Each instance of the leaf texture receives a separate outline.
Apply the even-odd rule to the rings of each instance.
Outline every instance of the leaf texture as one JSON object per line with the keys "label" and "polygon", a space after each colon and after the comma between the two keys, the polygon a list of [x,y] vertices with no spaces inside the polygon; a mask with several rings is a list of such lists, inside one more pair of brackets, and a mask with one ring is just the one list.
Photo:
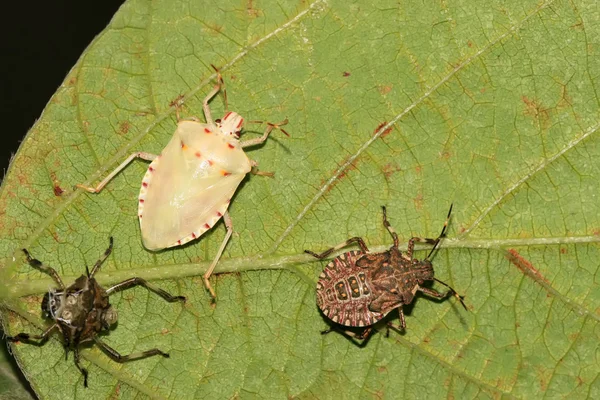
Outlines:
{"label": "leaf texture", "polygon": [[[170,304],[138,287],[112,296],[120,323],[104,340],[123,354],[157,347],[169,352],[171,359],[154,358],[122,364],[114,363],[95,347],[83,350],[83,363],[91,370],[88,390],[71,359],[66,362],[57,335],[44,346],[13,345],[18,360],[39,398],[154,398],[158,399],[287,398],[532,398],[600,398],[600,275],[600,162],[598,75],[599,67],[600,10],[596,1],[472,1],[407,3],[392,1],[362,2],[330,0],[221,2],[128,0],[80,58],[24,140],[2,184],[0,203],[3,320],[7,332],[38,332],[43,325],[38,305],[53,281],[27,265],[20,249],[25,247],[71,282],[99,257],[113,235],[116,247],[98,277],[105,286],[138,275],[171,292],[189,297],[186,305]],[[96,195],[70,190],[77,183],[95,184],[134,150],[159,154],[176,127],[172,100],[184,94],[183,115],[202,117],[202,100],[214,85],[212,64],[222,67],[230,108],[248,119],[276,122],[289,117],[290,139],[275,131],[265,144],[247,152],[266,171],[275,171],[275,179],[249,175],[229,206],[235,231],[213,278],[219,301],[213,309],[201,280],[226,231],[221,223],[188,246],[153,253],[142,248],[137,219],[137,194],[147,163],[136,160]],[[439,302],[420,297],[408,308],[406,333],[380,331],[361,349],[339,334],[320,335],[328,326],[315,305],[315,283],[324,264],[302,253],[304,249],[323,250],[353,236],[362,236],[373,251],[388,249],[392,241],[381,222],[381,205],[387,205],[389,219],[405,244],[413,236],[436,237],[450,203],[455,205],[448,238],[434,258],[436,275],[466,296],[469,313],[451,300]],[[210,102],[215,117],[224,113],[222,96]],[[256,137],[261,128],[252,128],[247,137]]]}

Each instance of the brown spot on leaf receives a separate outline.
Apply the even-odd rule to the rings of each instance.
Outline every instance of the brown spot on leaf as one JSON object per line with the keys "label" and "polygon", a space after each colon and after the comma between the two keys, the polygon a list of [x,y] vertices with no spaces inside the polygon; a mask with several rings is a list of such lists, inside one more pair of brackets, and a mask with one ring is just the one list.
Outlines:
{"label": "brown spot on leaf", "polygon": [[582,20],[581,20],[577,22],[579,23],[574,24],[569,27],[572,29],[579,30],[583,30],[584,26],[584,24]]}
{"label": "brown spot on leaf", "polygon": [[469,40],[467,43],[468,47],[471,48],[473,47],[473,43]]}
{"label": "brown spot on leaf", "polygon": [[[358,169],[356,165],[357,161],[356,159],[351,162],[350,161],[351,156],[347,156],[344,160],[332,175],[334,175],[338,170],[341,166],[346,165],[346,166],[339,174],[337,178],[331,184],[327,189],[326,192],[330,192],[337,183],[346,177],[349,172]],[[325,185],[324,181],[320,184]]]}
{"label": "brown spot on leaf", "polygon": [[124,121],[119,124],[119,134],[127,134],[130,128],[130,126],[129,121]]}
{"label": "brown spot on leaf", "polygon": [[76,85],[77,81],[77,78],[75,77],[73,77],[69,79],[68,84],[72,86]]}
{"label": "brown spot on leaf", "polygon": [[64,190],[58,185],[54,185],[53,187],[53,191],[55,196],[60,197],[64,192]]}
{"label": "brown spot on leaf", "polygon": [[563,247],[560,248],[560,253],[562,254],[566,254],[568,252],[567,248]]}
{"label": "brown spot on leaf", "polygon": [[250,17],[255,18],[259,16],[259,10],[255,9],[253,6],[253,0],[247,0],[247,4],[246,9],[247,13]]}
{"label": "brown spot on leaf", "polygon": [[382,171],[387,182],[390,178],[394,173],[401,171],[401,168],[394,163],[387,163],[382,169]]}
{"label": "brown spot on leaf", "polygon": [[55,172],[51,172],[50,175],[50,177],[53,183],[53,189],[54,195],[58,197],[62,195],[64,192],[64,191],[61,187],[57,179],[56,174]]}
{"label": "brown spot on leaf", "polygon": [[348,77],[352,74],[350,72],[344,71],[342,75],[344,77]]}
{"label": "brown spot on leaf", "polygon": [[380,94],[385,95],[389,93],[392,89],[392,87],[388,85],[381,85],[383,86],[379,86],[378,89],[380,93]]}
{"label": "brown spot on leaf", "polygon": [[537,100],[529,98],[526,96],[522,96],[522,100],[525,105],[525,110],[524,114],[535,119],[544,127],[547,125],[550,118],[548,109],[543,107]]}
{"label": "brown spot on leaf", "polygon": [[387,121],[385,121],[381,123],[374,129],[373,134],[374,135],[375,135],[379,134],[381,138],[385,137],[391,133],[393,129],[392,126],[391,126],[387,128],[382,132],[380,132],[383,127],[387,124]]}
{"label": "brown spot on leaf", "polygon": [[445,150],[441,152],[440,157],[445,160],[447,160],[451,158],[451,153],[449,151]]}
{"label": "brown spot on leaf", "polygon": [[530,277],[538,283],[542,283],[549,284],[549,282],[532,264],[532,263],[519,254],[515,249],[508,249],[508,250],[505,256],[508,260],[526,275]]}
{"label": "brown spot on leaf", "polygon": [[422,210],[423,206],[423,194],[421,193],[419,193],[413,200],[415,207],[418,211]]}

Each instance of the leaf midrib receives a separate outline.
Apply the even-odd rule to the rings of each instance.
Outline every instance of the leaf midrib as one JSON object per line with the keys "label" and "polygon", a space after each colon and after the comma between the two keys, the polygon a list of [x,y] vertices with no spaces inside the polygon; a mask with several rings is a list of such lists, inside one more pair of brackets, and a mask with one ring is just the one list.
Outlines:
{"label": "leaf midrib", "polygon": [[[220,260],[214,273],[228,273],[264,270],[288,270],[298,275],[307,282],[313,282],[313,278],[309,277],[296,267],[300,265],[317,262],[315,258],[304,253],[285,255],[237,257]],[[501,250],[511,247],[538,246],[596,243],[600,243],[600,235],[575,236],[532,238],[498,239],[461,239],[457,238],[445,239],[439,249]],[[129,268],[113,271],[99,271],[97,278],[104,285],[115,284],[133,276],[138,276],[150,281],[163,280],[200,276],[208,269],[209,261],[200,262],[157,265],[138,268]],[[14,279],[7,291],[7,298],[13,298],[44,293],[54,283],[50,277],[39,279],[31,279],[28,275],[26,279]],[[389,249],[390,244],[369,246],[370,252],[381,252]],[[69,282],[75,280],[78,276],[64,276],[63,281]],[[348,249],[343,249],[325,259],[329,260]],[[415,250],[431,248],[426,246],[417,244]],[[404,251],[407,247],[407,243],[402,243],[399,248]]]}

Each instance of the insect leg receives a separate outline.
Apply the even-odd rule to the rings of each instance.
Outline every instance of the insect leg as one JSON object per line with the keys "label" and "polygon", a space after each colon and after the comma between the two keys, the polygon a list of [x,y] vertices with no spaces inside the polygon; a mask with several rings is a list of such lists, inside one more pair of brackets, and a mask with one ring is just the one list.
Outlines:
{"label": "insect leg", "polygon": [[94,341],[100,348],[103,352],[116,362],[122,363],[130,361],[135,360],[141,359],[153,356],[160,355],[166,358],[170,358],[169,354],[155,348],[141,352],[133,353],[126,355],[122,355],[114,349],[96,337],[94,337]]}
{"label": "insect leg", "polygon": [[427,295],[436,298],[442,299],[453,295],[457,299],[468,312],[468,310],[463,300],[464,296],[460,296],[454,289],[445,283],[440,280],[433,278],[438,282],[444,285],[450,289],[445,293],[440,293],[434,289],[419,287],[418,290]]}
{"label": "insect leg", "polygon": [[209,279],[229,240],[233,232],[233,227],[231,218],[228,212],[225,212],[223,217],[227,231],[225,237],[222,242],[220,247],[214,259],[209,268],[206,272],[203,277],[204,283],[206,287],[209,291],[212,297],[213,303],[216,299],[216,295],[211,285],[210,284]]}
{"label": "insect leg", "polygon": [[91,278],[93,277],[107,257],[111,254],[113,246],[113,238],[112,235],[109,239],[109,246],[100,259],[97,260],[92,269],[91,273],[88,274],[88,277]]}
{"label": "insect leg", "polygon": [[386,208],[385,206],[382,206],[383,214],[383,223],[384,225],[391,235],[394,241],[394,247],[398,247],[399,243],[398,235],[395,231],[391,226],[387,219]]}
{"label": "insect leg", "polygon": [[26,256],[27,260],[31,267],[39,270],[51,276],[60,287],[64,291],[65,287],[63,283],[62,280],[56,271],[56,270],[48,266],[44,266],[42,262],[36,259],[32,258],[30,254],[26,249],[22,249]]}
{"label": "insect leg", "polygon": [[76,366],[84,377],[84,387],[88,387],[87,379],[88,377],[88,371],[80,365],[80,356],[79,349],[76,347],[74,350],[74,361]]}
{"label": "insect leg", "polygon": [[[208,103],[221,89],[224,84],[222,77],[219,71],[215,66],[211,64],[211,65],[216,72],[217,76],[217,83],[204,99],[203,102],[203,110],[207,124],[211,125],[214,124],[211,113]],[[225,89],[223,89],[225,104],[225,109],[229,108],[228,107],[227,102],[227,98]]]}
{"label": "insect leg", "polygon": [[107,176],[95,187],[88,187],[81,184],[74,185],[76,188],[80,188],[87,191],[91,193],[99,193],[110,180],[111,180],[130,163],[133,159],[138,158],[148,161],[153,161],[158,156],[156,155],[144,152],[135,152],[129,156],[114,170]]}
{"label": "insect leg", "polygon": [[329,329],[320,332],[323,335],[336,331],[340,333],[348,338],[355,344],[362,347],[366,342],[366,341],[373,332],[373,326],[368,326],[370,327],[365,327],[363,331],[359,333],[356,333],[352,331],[340,329],[338,328],[332,327]]}
{"label": "insect leg", "polygon": [[111,287],[106,290],[106,294],[109,296],[115,292],[137,286],[142,286],[160,296],[164,299],[169,302],[184,301],[185,303],[186,299],[184,296],[174,296],[163,290],[149,283],[145,280],[141,278],[137,277],[133,277],[117,284]]}
{"label": "insect leg", "polygon": [[[273,129],[278,129],[288,136],[290,135],[280,127],[288,123],[287,117],[285,120],[279,123],[273,123],[267,122],[267,127],[265,131],[261,137],[244,141],[240,144],[242,148],[248,147],[263,143],[265,141],[266,141],[269,135]],[[262,121],[248,121],[255,123],[262,123]]]}
{"label": "insect leg", "polygon": [[322,259],[328,256],[332,253],[353,243],[357,243],[361,249],[362,252],[367,253],[369,252],[369,250],[361,237],[354,237],[349,239],[344,242],[337,245],[327,250],[322,253],[318,254],[309,250],[305,250],[304,252],[309,254],[315,257],[315,258]]}
{"label": "insect leg", "polygon": [[[34,345],[39,346],[43,345],[48,339],[51,332],[59,325],[54,324],[48,328],[40,335],[33,335],[23,332],[18,334],[14,336],[6,336],[6,340],[14,342],[19,341]],[[33,340],[38,340],[38,342],[31,341]]]}

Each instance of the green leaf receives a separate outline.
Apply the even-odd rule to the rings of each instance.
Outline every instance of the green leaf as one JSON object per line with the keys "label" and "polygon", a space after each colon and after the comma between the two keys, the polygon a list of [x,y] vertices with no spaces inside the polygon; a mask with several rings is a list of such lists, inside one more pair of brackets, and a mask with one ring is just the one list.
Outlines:
{"label": "green leaf", "polygon": [[[83,54],[23,142],[1,187],[0,212],[4,325],[9,333],[41,331],[40,300],[53,281],[26,264],[21,247],[55,268],[70,283],[102,254],[112,234],[116,246],[98,278],[106,286],[136,275],[189,299],[185,306],[168,303],[139,287],[110,297],[121,318],[105,341],[123,354],[158,347],[172,356],[117,364],[95,347],[82,350],[83,364],[91,371],[88,390],[70,358],[66,362],[58,334],[43,347],[18,344],[11,347],[40,398],[397,398],[600,397],[600,272],[600,186],[599,13],[596,1],[423,2],[416,4],[394,1],[360,2],[317,0],[310,2],[186,2],[129,0]],[[250,175],[234,197],[230,208],[235,231],[213,278],[219,301],[212,309],[201,279],[225,233],[222,223],[188,246],[152,253],[142,248],[137,219],[137,194],[147,163],[136,160],[96,195],[70,190],[77,183],[95,184],[133,151],[161,152],[176,126],[172,100],[184,94],[183,115],[202,117],[202,100],[215,83],[211,63],[223,68],[230,108],[248,119],[274,121],[289,117],[290,139],[276,131],[264,145],[247,152],[266,171],[276,171],[275,179]],[[323,250],[352,236],[363,236],[373,252],[388,248],[392,241],[381,222],[381,205],[387,205],[389,218],[405,246],[411,236],[436,237],[451,202],[455,205],[449,233],[434,261],[436,276],[466,296],[467,313],[452,299],[440,303],[421,296],[408,308],[406,333],[380,331],[361,349],[338,333],[320,335],[328,326],[315,305],[315,283],[324,264],[303,253],[303,249]],[[210,103],[215,115],[223,115],[224,102],[220,96]]]}

